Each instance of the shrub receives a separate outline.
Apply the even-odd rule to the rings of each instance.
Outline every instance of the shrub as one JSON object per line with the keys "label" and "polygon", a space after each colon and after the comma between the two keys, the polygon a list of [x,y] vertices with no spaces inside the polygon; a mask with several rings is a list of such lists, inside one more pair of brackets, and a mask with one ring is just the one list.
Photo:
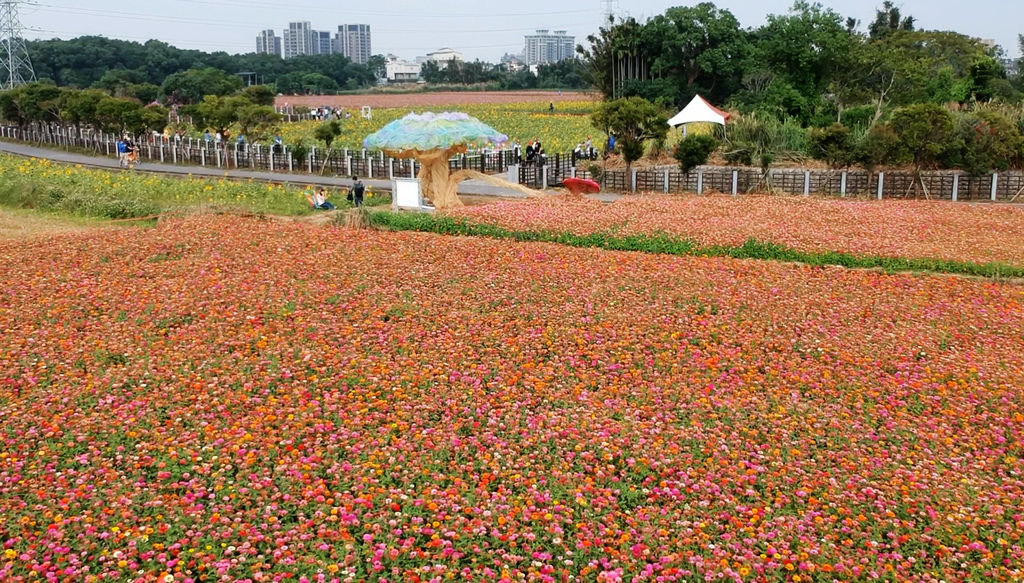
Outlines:
{"label": "shrub", "polygon": [[922,103],[908,106],[895,111],[888,125],[899,139],[901,153],[900,158],[912,160],[917,169],[935,165],[943,156],[950,146],[949,137],[953,132],[955,124],[952,114],[943,107],[930,103]]}
{"label": "shrub", "polygon": [[693,168],[706,163],[711,154],[717,147],[717,142],[712,136],[706,135],[690,135],[681,139],[675,150],[674,155],[676,159],[680,164],[680,168],[683,173],[689,173]]}
{"label": "shrub", "polygon": [[309,154],[310,149],[304,142],[300,142],[291,147],[291,151],[292,157],[295,163],[301,166],[306,160]]}
{"label": "shrub", "polygon": [[880,165],[901,163],[905,161],[900,158],[900,139],[891,128],[885,125],[876,125],[870,129],[856,145],[855,150],[856,160],[866,168],[870,170]]}
{"label": "shrub", "polygon": [[854,150],[849,127],[837,123],[825,128],[813,128],[808,131],[808,140],[811,156],[816,159],[824,161],[832,168],[848,167],[855,159]]}
{"label": "shrub", "polygon": [[978,175],[997,170],[1006,170],[1019,158],[1024,140],[1014,124],[1003,115],[995,111],[988,110],[960,115],[957,120],[955,137],[944,161],[948,167],[959,167],[971,174]]}

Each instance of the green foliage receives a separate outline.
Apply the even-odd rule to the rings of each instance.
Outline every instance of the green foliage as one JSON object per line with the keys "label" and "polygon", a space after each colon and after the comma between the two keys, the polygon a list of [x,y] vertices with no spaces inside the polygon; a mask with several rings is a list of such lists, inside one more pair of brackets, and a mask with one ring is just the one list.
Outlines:
{"label": "green foliage", "polygon": [[808,131],[808,141],[811,155],[816,159],[824,161],[832,168],[836,168],[849,166],[855,160],[854,145],[851,138],[850,129],[846,126],[838,123],[825,128],[813,128]]}
{"label": "green foliage", "polygon": [[676,148],[674,154],[675,159],[679,162],[681,171],[688,174],[694,168],[707,163],[708,159],[717,147],[718,143],[712,136],[706,135],[690,135],[681,139]]}
{"label": "green foliage", "polygon": [[253,105],[248,99],[240,96],[226,97],[215,95],[206,95],[194,109],[197,127],[205,127],[224,134],[229,127],[239,119],[239,113],[242,108]]}
{"label": "green foliage", "polygon": [[954,119],[949,111],[938,105],[927,103],[908,106],[894,112],[888,124],[898,138],[901,153],[898,157],[911,160],[917,169],[935,165],[950,146],[949,138],[954,128]]}
{"label": "green foliage", "polygon": [[713,3],[703,2],[692,6],[679,6],[667,9],[664,15],[656,16],[646,23],[641,34],[645,49],[650,51],[651,74],[654,78],[667,81],[669,86],[676,88],[675,105],[681,105],[698,93],[713,101],[724,101],[740,87],[744,63],[751,50],[748,34],[729,10],[717,8]]}
{"label": "green foliage", "polygon": [[276,95],[272,87],[265,85],[254,85],[243,88],[241,95],[246,98],[255,105],[270,106],[274,105]]}
{"label": "green foliage", "polygon": [[184,105],[198,103],[203,100],[204,96],[223,96],[230,95],[238,91],[242,85],[241,78],[212,67],[208,67],[201,69],[190,69],[186,71],[168,76],[163,82],[161,91],[167,101],[172,104]]}
{"label": "green foliage", "polygon": [[856,39],[846,28],[842,18],[836,13],[820,4],[797,0],[787,15],[769,15],[767,24],[754,33],[754,61],[775,75],[774,83],[778,90],[786,89],[774,105],[782,107],[782,114],[807,122],[837,72],[847,67],[849,58]]}
{"label": "green foliage", "polygon": [[777,160],[798,161],[805,158],[807,150],[807,133],[796,120],[790,119],[781,122],[774,116],[756,113],[743,116],[730,124],[723,151],[723,155],[729,163],[748,165],[758,163],[763,166],[765,160]]}
{"label": "green foliage", "polygon": [[[237,110],[237,123],[240,134],[247,137],[252,142],[261,141],[269,137],[276,129],[277,125],[281,120],[282,116],[275,111],[273,107],[248,103],[240,104]],[[248,100],[242,95],[242,99]]]}
{"label": "green foliage", "polygon": [[313,134],[316,139],[324,143],[327,148],[330,148],[333,142],[342,132],[342,126],[340,120],[334,120],[325,122],[316,127]]}
{"label": "green foliage", "polygon": [[232,78],[238,71],[253,71],[267,84],[272,84],[280,77],[289,73],[317,73],[328,76],[340,87],[349,87],[351,82],[356,87],[372,86],[377,77],[371,66],[378,66],[384,59],[378,55],[366,65],[360,65],[341,55],[304,56],[291,59],[282,59],[276,55],[256,54],[231,55],[222,52],[210,53],[175,48],[164,42],[152,40],[142,44],[134,42],[87,36],[69,40],[29,41],[28,48],[38,77],[51,79],[61,86],[83,88],[92,86],[114,70],[125,73],[113,73],[106,79],[120,78],[123,83],[162,85],[168,77],[194,69],[216,68]]}
{"label": "green foliage", "polygon": [[591,117],[594,127],[606,133],[612,133],[616,136],[617,144],[621,147],[628,166],[643,155],[644,143],[648,140],[663,140],[668,130],[667,117],[662,110],[655,105],[641,98],[631,97],[602,103]]}
{"label": "green foliage", "polygon": [[868,26],[869,38],[873,40],[886,37],[900,30],[910,31],[914,30],[915,18],[911,16],[903,17],[898,6],[889,0],[885,0],[881,9],[876,9],[876,19]]}
{"label": "green foliage", "polygon": [[377,211],[369,213],[370,226],[380,229],[428,232],[448,235],[479,236],[518,241],[557,243],[576,247],[634,251],[675,255],[712,256],[794,262],[818,266],[837,265],[852,268],[880,268],[890,272],[910,271],[965,274],[983,277],[1008,278],[1024,276],[1024,267],[993,263],[984,264],[934,259],[910,259],[881,256],[855,255],[843,252],[813,252],[796,250],[778,244],[750,239],[738,246],[717,245],[702,246],[691,240],[662,234],[650,235],[619,235],[609,232],[581,234],[568,232],[513,230],[492,224],[476,223],[460,218],[422,213],[401,213],[389,211]]}
{"label": "green foliage", "polygon": [[310,151],[309,146],[302,142],[299,142],[292,146],[290,150],[294,163],[299,166],[305,163]]}
{"label": "green foliage", "polygon": [[880,124],[871,127],[856,145],[855,153],[857,161],[869,170],[884,164],[898,164],[908,161],[901,158],[902,150],[899,136],[889,126]]}
{"label": "green foliage", "polygon": [[1006,170],[1014,163],[1020,161],[1024,146],[1024,139],[1014,124],[1005,116],[995,111],[989,110],[963,114],[957,117],[955,139],[950,141],[951,146],[946,152],[945,166],[959,167],[972,174],[979,175],[994,171]]}

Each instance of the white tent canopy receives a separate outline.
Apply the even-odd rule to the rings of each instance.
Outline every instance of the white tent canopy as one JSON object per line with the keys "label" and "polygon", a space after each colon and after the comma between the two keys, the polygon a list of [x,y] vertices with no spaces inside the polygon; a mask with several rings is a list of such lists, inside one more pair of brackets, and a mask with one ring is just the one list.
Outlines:
{"label": "white tent canopy", "polygon": [[668,124],[673,127],[684,126],[684,136],[686,130],[685,125],[691,123],[700,122],[720,124],[724,126],[731,115],[711,105],[699,95],[696,95],[687,106],[668,121]]}

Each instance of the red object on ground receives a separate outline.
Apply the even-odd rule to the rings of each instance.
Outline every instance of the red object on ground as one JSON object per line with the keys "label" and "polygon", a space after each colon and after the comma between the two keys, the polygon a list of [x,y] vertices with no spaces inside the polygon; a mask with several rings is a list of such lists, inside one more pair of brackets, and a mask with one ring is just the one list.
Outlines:
{"label": "red object on ground", "polygon": [[591,180],[576,178],[569,178],[562,181],[563,186],[576,196],[580,196],[583,194],[599,193],[601,189],[599,184]]}

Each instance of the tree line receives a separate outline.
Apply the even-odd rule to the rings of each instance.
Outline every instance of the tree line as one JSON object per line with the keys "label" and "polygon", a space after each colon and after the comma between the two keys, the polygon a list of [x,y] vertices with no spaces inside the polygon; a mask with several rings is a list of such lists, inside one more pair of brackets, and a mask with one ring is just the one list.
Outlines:
{"label": "tree line", "polygon": [[962,104],[997,100],[1008,103],[1021,103],[1024,77],[1007,75],[1000,50],[963,34],[915,29],[915,18],[901,14],[899,8],[887,1],[876,13],[876,18],[861,31],[861,24],[819,4],[798,0],[785,15],[769,15],[765,24],[755,29],[743,29],[732,13],[709,2],[671,8],[643,23],[631,18],[609,23],[587,39],[591,46],[578,48],[587,81],[609,98],[637,96],[674,108],[686,104],[695,94],[744,113],[757,111],[795,119],[806,125],[823,126],[852,115],[856,122],[874,122],[893,108],[916,103]]}
{"label": "tree line", "polygon": [[167,80],[187,72],[215,69],[242,82],[237,73],[252,72],[260,84],[271,85],[280,93],[331,92],[364,88],[374,85],[384,67],[384,57],[376,55],[365,65],[357,64],[341,54],[308,56],[283,59],[275,55],[255,54],[232,55],[224,52],[207,53],[202,51],[180,49],[158,40],[140,43],[95,36],[86,36],[68,40],[44,40],[27,42],[27,47],[38,79],[63,87],[104,89],[119,97],[132,97],[148,102],[169,94]]}
{"label": "tree line", "polygon": [[959,33],[917,30],[915,19],[887,0],[867,27],[817,3],[798,0],[785,15],[770,15],[763,27],[743,30],[732,13],[709,2],[671,8],[643,23],[631,18],[609,22],[577,49],[587,81],[606,97],[593,125],[618,136],[619,150],[628,164],[637,160],[651,143],[656,151],[664,148],[666,117],[698,94],[738,115],[730,122],[727,134],[689,136],[673,148],[684,171],[704,162],[717,151],[725,162],[767,168],[776,163],[820,159],[832,167],[902,165],[924,168],[960,168],[973,173],[1024,167],[1024,75],[1008,75],[1001,50]]}

